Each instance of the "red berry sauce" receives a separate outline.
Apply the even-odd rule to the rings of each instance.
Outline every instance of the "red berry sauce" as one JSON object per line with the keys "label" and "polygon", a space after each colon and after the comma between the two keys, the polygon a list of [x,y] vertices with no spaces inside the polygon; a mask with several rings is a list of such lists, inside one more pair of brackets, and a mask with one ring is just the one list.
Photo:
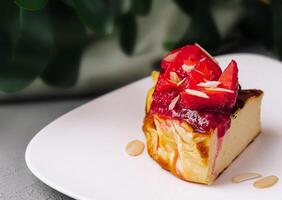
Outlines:
{"label": "red berry sauce", "polygon": [[206,133],[216,128],[217,128],[218,137],[224,136],[225,132],[229,129],[231,120],[231,111],[229,112],[202,111],[193,110],[186,108],[180,104],[176,104],[175,108],[172,110],[167,110],[171,100],[178,94],[173,90],[165,94],[167,95],[166,100],[162,99],[158,99],[156,94],[153,102],[151,106],[151,113],[160,115],[165,118],[167,117],[175,119],[180,120],[186,121],[189,125],[191,125],[196,132],[202,133]]}
{"label": "red berry sauce", "polygon": [[[185,121],[193,127],[196,132],[203,133],[207,133],[217,128],[218,137],[222,137],[229,128],[230,126],[232,110],[236,102],[238,91],[238,69],[235,61],[231,62],[223,73],[217,63],[198,46],[196,45],[187,45],[172,52],[164,57],[162,64],[162,70],[158,79],[153,96],[153,101],[150,109],[151,114],[156,114],[166,118],[171,118]],[[198,85],[198,84],[207,81],[219,81],[220,83],[219,87],[228,91],[212,91]],[[207,98],[201,97],[196,95],[187,93],[186,89],[197,91],[204,93],[209,97]],[[172,71],[176,75],[180,82],[176,83],[171,80],[171,75]],[[187,71],[183,69],[183,65],[193,66],[193,69]],[[173,106],[170,106],[175,98],[177,100]]]}

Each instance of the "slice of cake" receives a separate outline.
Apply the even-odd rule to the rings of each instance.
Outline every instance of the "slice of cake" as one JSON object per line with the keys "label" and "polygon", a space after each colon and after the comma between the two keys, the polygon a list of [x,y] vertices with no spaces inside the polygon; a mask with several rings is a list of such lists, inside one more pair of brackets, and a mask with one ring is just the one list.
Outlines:
{"label": "slice of cake", "polygon": [[260,109],[263,92],[260,90],[243,90],[239,89],[238,78],[238,70],[236,62],[232,60],[226,69],[222,72],[216,61],[204,50],[198,45],[187,45],[168,54],[162,61],[162,72],[153,72],[153,78],[156,84],[148,91],[146,106],[146,114],[143,129],[146,136],[148,153],[162,167],[168,170],[181,179],[188,181],[206,184],[211,184],[216,178],[247,146],[260,132],[261,128],[260,121]]}

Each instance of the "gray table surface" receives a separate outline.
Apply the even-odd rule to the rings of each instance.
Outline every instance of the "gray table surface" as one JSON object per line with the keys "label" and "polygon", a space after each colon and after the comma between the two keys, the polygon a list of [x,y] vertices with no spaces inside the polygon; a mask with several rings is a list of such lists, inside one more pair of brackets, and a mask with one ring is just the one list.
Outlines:
{"label": "gray table surface", "polygon": [[[68,100],[48,101],[21,103],[17,103],[0,105],[0,200],[70,200],[72,199],[52,189],[34,177],[25,164],[24,155],[26,146],[36,133],[49,123],[63,114],[84,103],[91,99],[81,99],[79,100]],[[263,54],[269,56],[274,56],[268,51],[267,51],[259,45],[248,48],[241,49],[240,52],[247,52]]]}
{"label": "gray table surface", "polygon": [[81,100],[65,100],[46,102],[36,102],[0,105],[0,200],[69,200],[70,198],[52,189],[34,177],[25,164],[24,156],[26,147],[29,142],[36,133],[49,123],[61,115],[86,102],[89,99],[83,99]]}

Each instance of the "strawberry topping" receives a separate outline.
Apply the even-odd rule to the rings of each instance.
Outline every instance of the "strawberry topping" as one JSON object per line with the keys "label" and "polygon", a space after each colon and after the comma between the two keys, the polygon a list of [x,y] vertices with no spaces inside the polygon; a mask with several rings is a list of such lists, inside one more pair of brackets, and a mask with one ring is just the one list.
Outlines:
{"label": "strawberry topping", "polygon": [[153,100],[151,108],[151,113],[175,118],[185,120],[199,131],[206,132],[213,128],[225,130],[230,123],[230,113],[236,102],[238,91],[238,69],[237,64],[233,59],[223,73],[214,58],[211,57],[207,52],[197,45],[187,45],[175,50],[165,56],[161,64],[162,70],[157,82],[153,96]]}
{"label": "strawberry topping", "polygon": [[161,61],[161,65],[162,69],[163,69],[165,70],[175,58],[179,52],[180,51],[180,47],[179,49],[176,49],[164,56],[163,60]]}
{"label": "strawberry topping", "polygon": [[[214,111],[223,110],[231,110],[234,106],[236,102],[237,95],[238,89],[238,70],[236,62],[232,60],[228,66],[218,79],[217,83],[220,83],[214,87],[208,87],[209,81],[198,82],[196,86],[192,88],[205,94],[209,97],[208,98],[204,98],[200,96],[192,95],[194,94],[184,91],[181,92],[181,103],[184,107],[195,110],[210,110]],[[201,82],[204,86],[206,82],[207,87],[201,87]]]}

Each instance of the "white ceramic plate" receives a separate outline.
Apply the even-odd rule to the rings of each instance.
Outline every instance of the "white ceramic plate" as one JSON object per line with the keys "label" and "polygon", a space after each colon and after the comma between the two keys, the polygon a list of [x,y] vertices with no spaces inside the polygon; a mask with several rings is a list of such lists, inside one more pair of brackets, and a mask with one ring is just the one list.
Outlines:
{"label": "white ceramic plate", "polygon": [[239,65],[239,79],[243,88],[262,88],[265,92],[262,111],[263,132],[231,165],[217,180],[213,185],[208,186],[181,181],[166,171],[162,169],[145,153],[138,157],[130,157],[125,152],[125,146],[130,140],[135,139],[145,140],[141,127],[144,114],[144,105],[146,92],[152,84],[151,78],[146,78],[119,89],[92,101],[64,115],[40,131],[32,140],[26,149],[26,163],[35,176],[51,187],[76,199],[90,200],[115,200],[119,199],[126,200],[186,200],[190,199],[209,200],[276,199],[281,198],[281,182],[268,189],[255,189],[252,185],[252,181],[236,184],[230,182],[231,176],[244,172],[256,172],[266,175],[276,175],[282,179],[282,125],[281,121],[282,105],[282,93],[281,89],[282,71],[282,64],[275,60],[261,56],[249,54],[231,54],[217,57],[220,65],[225,68],[230,59],[235,59]]}

